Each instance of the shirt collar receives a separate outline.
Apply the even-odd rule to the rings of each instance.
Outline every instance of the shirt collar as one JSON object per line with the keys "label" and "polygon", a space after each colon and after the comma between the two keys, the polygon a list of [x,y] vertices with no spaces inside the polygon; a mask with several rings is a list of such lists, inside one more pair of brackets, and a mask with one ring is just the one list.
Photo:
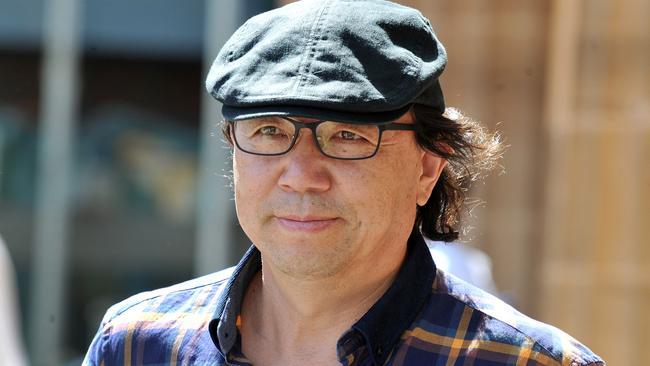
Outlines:
{"label": "shirt collar", "polygon": [[386,292],[352,328],[360,333],[365,340],[369,355],[373,360],[375,365],[383,365],[390,352],[399,340],[403,332],[411,325],[429,297],[436,271],[433,261],[426,245],[420,233],[414,230],[409,239],[406,257],[393,283]]}
{"label": "shirt collar", "polygon": [[[402,333],[410,326],[425,303],[430,293],[436,270],[427,247],[420,233],[414,230],[409,239],[406,257],[393,283],[386,292],[350,330],[359,333],[366,345],[369,356],[376,365],[383,365],[391,350],[399,340]],[[212,340],[225,358],[237,341],[236,319],[239,314],[244,294],[249,282],[261,267],[261,254],[253,245],[240,261],[220,295],[214,319],[210,322],[209,329]]]}
{"label": "shirt collar", "polygon": [[236,342],[238,337],[237,322],[246,288],[255,274],[261,269],[261,253],[252,245],[242,258],[235,268],[230,278],[219,295],[217,306],[215,312],[215,316],[209,325],[209,332],[212,339],[217,348],[226,360],[228,354]]}

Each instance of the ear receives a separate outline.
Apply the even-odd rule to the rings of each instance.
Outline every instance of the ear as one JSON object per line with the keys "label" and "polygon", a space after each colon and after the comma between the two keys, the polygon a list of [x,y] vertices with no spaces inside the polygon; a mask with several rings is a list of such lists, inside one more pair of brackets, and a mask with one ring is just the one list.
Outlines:
{"label": "ear", "polygon": [[439,178],[444,168],[447,164],[447,160],[436,155],[425,149],[422,153],[422,173],[419,180],[418,186],[417,205],[420,206],[424,206],[428,201],[433,189]]}

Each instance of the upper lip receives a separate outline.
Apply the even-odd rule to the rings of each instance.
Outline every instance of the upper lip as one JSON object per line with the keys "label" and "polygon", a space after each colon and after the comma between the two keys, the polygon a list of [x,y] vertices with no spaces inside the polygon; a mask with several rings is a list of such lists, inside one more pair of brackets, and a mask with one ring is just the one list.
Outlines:
{"label": "upper lip", "polygon": [[313,221],[319,221],[332,220],[336,218],[336,217],[329,216],[311,215],[300,216],[296,215],[276,215],[277,218],[289,220],[294,221],[306,222]]}

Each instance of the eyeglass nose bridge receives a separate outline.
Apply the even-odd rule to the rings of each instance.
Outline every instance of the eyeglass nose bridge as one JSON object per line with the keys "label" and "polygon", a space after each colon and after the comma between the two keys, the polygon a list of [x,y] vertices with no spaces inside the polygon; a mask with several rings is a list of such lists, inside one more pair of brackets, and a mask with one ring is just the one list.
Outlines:
{"label": "eyeglass nose bridge", "polygon": [[294,125],[294,135],[291,143],[289,149],[284,153],[289,153],[295,146],[297,144],[300,137],[300,133],[303,128],[310,130],[312,135],[312,139],[317,148],[322,155],[328,156],[323,150],[321,143],[322,138],[317,134],[317,129],[320,123],[327,121],[325,120],[318,120],[307,123],[292,119],[292,118],[285,117],[286,120],[290,122]]}

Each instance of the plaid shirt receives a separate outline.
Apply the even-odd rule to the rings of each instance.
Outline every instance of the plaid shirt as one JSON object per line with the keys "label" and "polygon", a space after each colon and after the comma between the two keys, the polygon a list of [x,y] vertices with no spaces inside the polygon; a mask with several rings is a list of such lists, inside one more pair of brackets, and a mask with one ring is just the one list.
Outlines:
{"label": "plaid shirt", "polygon": [[[340,363],[347,366],[460,365],[500,366],[569,365],[604,365],[603,361],[582,344],[560,330],[527,317],[495,297],[435,268],[427,247],[420,234],[410,237],[407,256],[392,286],[369,311],[340,338],[336,346]],[[136,295],[112,307],[107,312],[83,362],[84,366],[145,365],[250,365],[241,351],[237,320],[244,292],[251,278],[261,267],[260,253],[253,246],[236,267],[167,288]]]}

